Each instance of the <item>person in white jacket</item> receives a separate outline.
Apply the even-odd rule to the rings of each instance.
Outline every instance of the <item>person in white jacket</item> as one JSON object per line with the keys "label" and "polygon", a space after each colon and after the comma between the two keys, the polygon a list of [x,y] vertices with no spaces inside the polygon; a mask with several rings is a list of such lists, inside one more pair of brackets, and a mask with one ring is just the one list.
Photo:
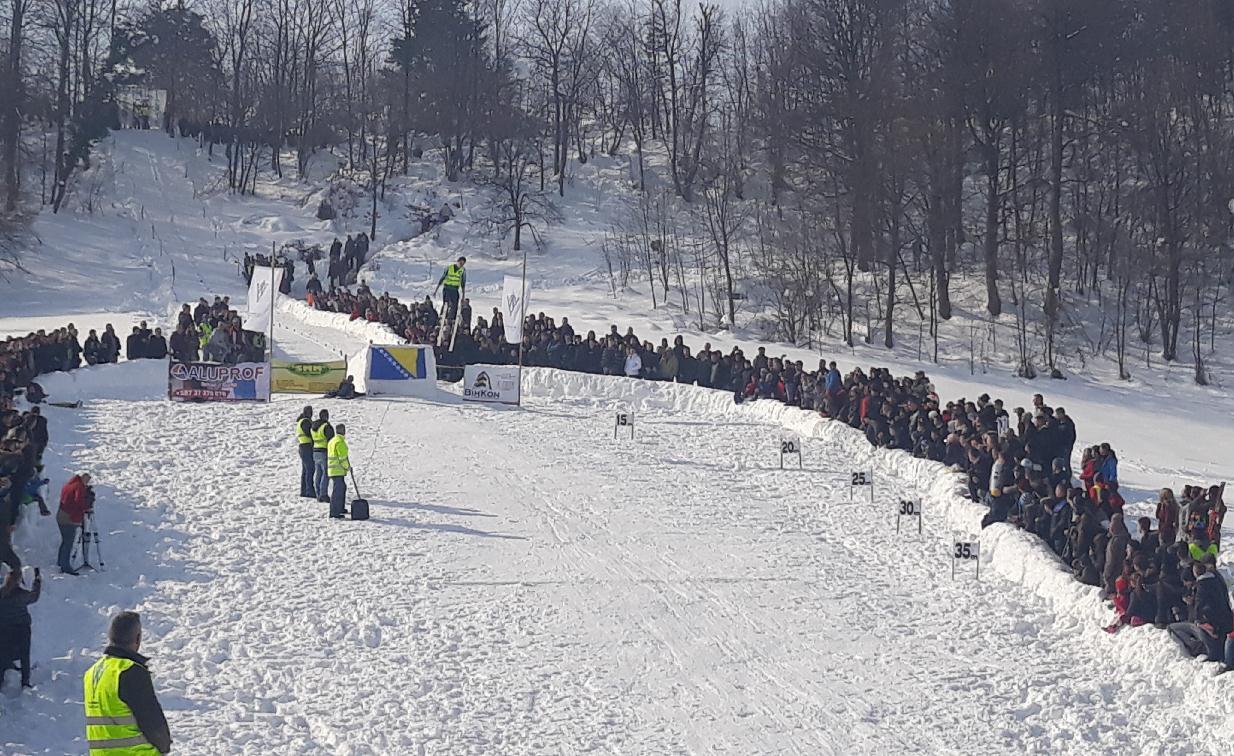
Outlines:
{"label": "person in white jacket", "polygon": [[625,375],[629,377],[639,377],[642,369],[642,360],[635,347],[628,345],[624,368]]}

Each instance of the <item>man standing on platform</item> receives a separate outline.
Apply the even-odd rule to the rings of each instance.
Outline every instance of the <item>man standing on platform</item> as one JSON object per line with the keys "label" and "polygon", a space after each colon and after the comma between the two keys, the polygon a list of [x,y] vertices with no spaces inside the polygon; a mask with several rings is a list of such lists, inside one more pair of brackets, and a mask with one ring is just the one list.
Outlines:
{"label": "man standing on platform", "polygon": [[460,299],[460,291],[466,288],[466,276],[464,268],[466,261],[466,257],[459,257],[456,263],[447,266],[435,288],[441,288],[446,306],[445,318],[452,320],[459,307]]}

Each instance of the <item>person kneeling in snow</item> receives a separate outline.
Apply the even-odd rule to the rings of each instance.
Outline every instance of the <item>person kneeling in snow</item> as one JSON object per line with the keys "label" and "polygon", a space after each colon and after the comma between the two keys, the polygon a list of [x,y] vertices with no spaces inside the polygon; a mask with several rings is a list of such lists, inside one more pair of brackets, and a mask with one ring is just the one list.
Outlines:
{"label": "person kneeling in snow", "polygon": [[336,390],[328,392],[324,395],[328,398],[349,399],[359,398],[364,396],[364,394],[356,391],[354,384],[354,376],[347,376],[340,384]]}

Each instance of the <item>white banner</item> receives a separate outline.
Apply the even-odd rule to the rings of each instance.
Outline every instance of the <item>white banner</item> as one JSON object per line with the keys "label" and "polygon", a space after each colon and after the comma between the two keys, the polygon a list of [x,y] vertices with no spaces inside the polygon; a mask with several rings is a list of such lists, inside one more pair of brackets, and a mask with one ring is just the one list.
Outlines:
{"label": "white banner", "polygon": [[169,380],[168,396],[172,401],[187,402],[206,402],[269,401],[271,393],[271,372],[269,363],[242,362],[231,366],[207,363],[183,363],[174,361],[169,362],[168,376]]}
{"label": "white banner", "polygon": [[518,344],[522,339],[522,327],[526,311],[526,300],[529,294],[528,287],[525,287],[523,279],[507,275],[504,280],[501,308],[504,324],[505,339],[507,343]]}
{"label": "white banner", "polygon": [[275,268],[256,266],[253,270],[248,293],[247,313],[244,317],[244,328],[266,334],[270,329],[274,297],[280,286],[283,272],[281,267]]}
{"label": "white banner", "polygon": [[467,365],[464,372],[463,389],[463,399],[471,401],[510,404],[519,404],[520,390],[519,370],[517,366],[499,365]]}

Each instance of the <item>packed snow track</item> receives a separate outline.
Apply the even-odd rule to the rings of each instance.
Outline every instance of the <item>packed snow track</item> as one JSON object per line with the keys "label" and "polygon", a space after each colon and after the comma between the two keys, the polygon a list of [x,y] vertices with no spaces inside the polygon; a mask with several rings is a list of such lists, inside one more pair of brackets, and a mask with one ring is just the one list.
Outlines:
{"label": "packed snow track", "polygon": [[[948,522],[930,507],[927,483],[887,468],[856,433],[805,441],[804,470],[779,470],[781,427],[771,414],[701,389],[534,371],[529,399],[522,410],[408,400],[313,403],[347,425],[362,494],[374,505],[371,522],[328,521],[324,505],[297,497],[298,465],[291,428],[302,399],[257,406],[176,405],[163,401],[97,401],[55,414],[52,436],[74,450],[71,465],[96,475],[109,572],[81,579],[115,584],[79,610],[81,627],[98,628],[114,610],[134,604],[146,617],[146,646],[180,754],[324,754],[731,753],[735,754],[1040,753],[1218,753],[1229,737],[1228,701],[1211,701],[1213,679],[1178,658],[1158,632],[1149,652],[1131,654],[1088,624],[995,570],[952,580]],[[93,638],[76,637],[71,654],[40,667],[38,698],[17,702],[0,738],[9,753],[81,752],[80,675],[97,649]],[[904,495],[925,500],[924,534],[896,532],[893,505]],[[871,468],[879,479],[875,499],[850,497],[849,472]],[[636,436],[613,438],[613,412],[634,411]],[[34,640],[53,645],[73,628],[58,628]]]}

